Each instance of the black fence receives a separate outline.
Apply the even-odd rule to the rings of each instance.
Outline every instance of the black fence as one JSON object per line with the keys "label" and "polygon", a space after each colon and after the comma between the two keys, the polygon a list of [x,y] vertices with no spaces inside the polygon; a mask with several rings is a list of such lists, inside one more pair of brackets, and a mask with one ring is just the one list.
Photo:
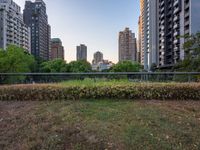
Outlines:
{"label": "black fence", "polygon": [[55,83],[64,81],[75,80],[83,80],[87,78],[94,79],[94,80],[99,79],[103,79],[110,80],[115,79],[119,80],[122,79],[126,79],[130,81],[131,82],[199,82],[200,80],[200,72],[125,72],[115,73],[112,72],[108,73],[0,73],[0,84],[22,84],[43,83]]}

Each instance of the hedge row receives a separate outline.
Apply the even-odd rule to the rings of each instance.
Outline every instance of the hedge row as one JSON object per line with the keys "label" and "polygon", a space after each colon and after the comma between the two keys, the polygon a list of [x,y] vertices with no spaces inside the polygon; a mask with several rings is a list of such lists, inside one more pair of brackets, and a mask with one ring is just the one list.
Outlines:
{"label": "hedge row", "polygon": [[27,101],[31,100],[36,101],[40,101],[63,100],[68,100],[91,99],[119,99],[142,100],[196,100],[200,100],[200,84],[182,84],[144,84],[124,85],[102,86],[73,86],[51,85],[26,85],[4,86],[0,86],[0,100],[3,101],[8,100]]}

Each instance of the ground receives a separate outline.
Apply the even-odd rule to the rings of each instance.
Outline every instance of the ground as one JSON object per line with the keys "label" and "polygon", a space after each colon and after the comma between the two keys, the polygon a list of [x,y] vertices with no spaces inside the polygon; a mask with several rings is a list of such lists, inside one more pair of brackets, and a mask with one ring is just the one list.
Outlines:
{"label": "ground", "polygon": [[196,150],[200,149],[200,102],[192,101],[140,101],[114,100],[84,100],[80,101],[74,101],[30,102],[16,102],[0,101],[0,150],[26,150],[30,149],[35,150],[72,150],[87,150],[91,149],[98,150],[123,150],[146,149],[150,150],[181,149]]}

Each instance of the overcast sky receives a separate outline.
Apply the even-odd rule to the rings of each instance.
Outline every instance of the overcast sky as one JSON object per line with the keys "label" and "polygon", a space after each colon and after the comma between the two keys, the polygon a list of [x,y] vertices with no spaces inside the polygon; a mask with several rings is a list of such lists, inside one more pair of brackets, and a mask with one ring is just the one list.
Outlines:
{"label": "overcast sky", "polygon": [[[101,51],[104,55],[104,59],[108,59],[114,62],[118,62],[118,35],[119,31],[124,30],[125,27],[129,27],[133,32],[137,32],[138,25],[139,7],[139,0],[44,0],[47,6],[47,12],[49,20],[49,23],[51,26],[52,37],[60,38],[62,41],[65,48],[65,58],[67,62],[71,61],[76,59],[76,46],[82,43],[87,45],[88,49],[88,59],[90,63],[93,58],[93,53],[97,51]],[[24,9],[25,0],[13,0],[20,5],[22,10]]]}

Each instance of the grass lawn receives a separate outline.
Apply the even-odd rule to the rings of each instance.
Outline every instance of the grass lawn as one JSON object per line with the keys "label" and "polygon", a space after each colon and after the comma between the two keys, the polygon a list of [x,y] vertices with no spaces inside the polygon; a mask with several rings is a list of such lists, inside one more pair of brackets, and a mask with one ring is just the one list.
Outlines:
{"label": "grass lawn", "polygon": [[103,100],[87,100],[83,101],[72,101],[32,102],[7,102],[9,101],[0,102],[0,150],[11,150],[15,149],[24,150],[30,149],[35,150],[72,150],[88,150],[92,149],[97,150],[117,150],[115,149],[123,150],[146,149],[150,150],[181,149],[196,150],[200,149],[200,102],[190,101],[191,102],[181,101],[136,101],[132,102],[124,100],[119,101]]}

